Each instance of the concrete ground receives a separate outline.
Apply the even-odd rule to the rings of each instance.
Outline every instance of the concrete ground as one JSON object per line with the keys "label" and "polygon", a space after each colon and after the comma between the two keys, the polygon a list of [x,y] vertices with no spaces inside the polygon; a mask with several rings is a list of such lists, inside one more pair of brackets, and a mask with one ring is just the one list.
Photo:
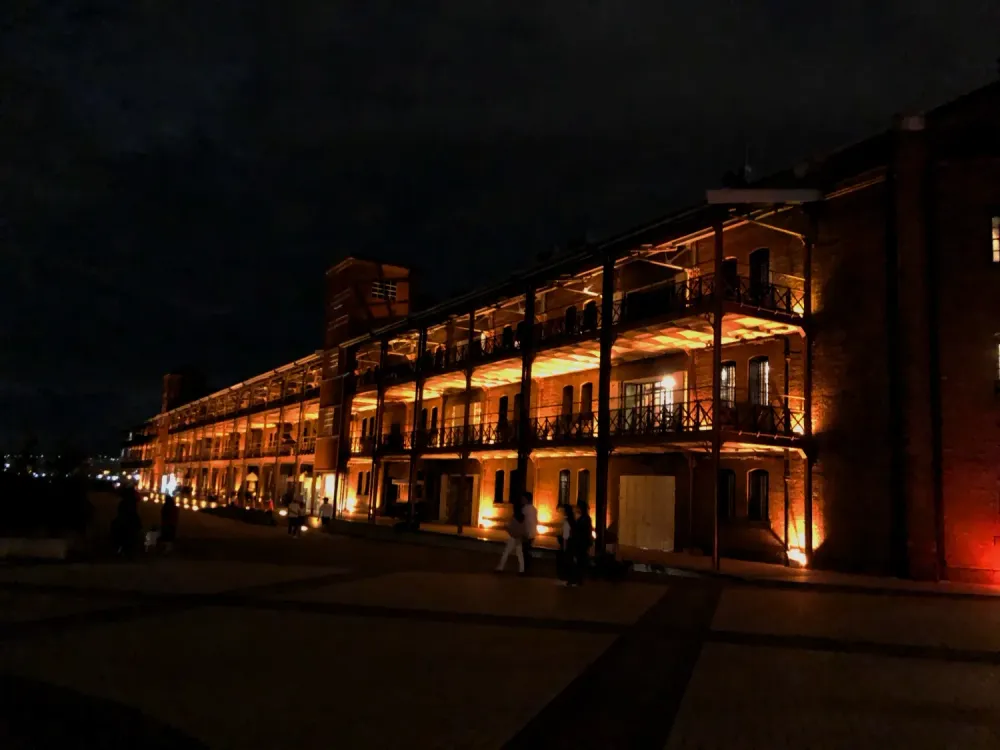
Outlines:
{"label": "concrete ground", "polygon": [[495,574],[496,549],[409,544],[311,532],[297,540],[278,529],[250,526],[184,511],[176,554],[126,562],[0,566],[0,748],[56,746],[186,748],[436,747],[867,748],[996,748],[1000,741],[1000,600],[971,594],[951,596],[887,584],[860,587],[841,580],[833,587],[698,577],[641,577],[621,583],[592,582],[577,590],[556,586],[547,559],[528,578]]}

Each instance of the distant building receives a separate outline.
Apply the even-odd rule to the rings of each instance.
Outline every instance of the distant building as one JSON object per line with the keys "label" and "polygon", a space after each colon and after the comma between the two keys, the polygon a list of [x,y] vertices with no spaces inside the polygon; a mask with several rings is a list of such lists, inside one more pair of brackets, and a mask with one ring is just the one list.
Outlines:
{"label": "distant building", "polygon": [[[1000,454],[996,416],[1000,377],[1000,208],[1000,86],[993,85],[921,115],[901,119],[888,131],[782,174],[710,195],[708,201],[609,239],[555,255],[539,267],[423,311],[411,311],[408,269],[350,257],[329,271],[324,349],[185,405],[165,409],[133,434],[124,465],[140,470],[145,486],[158,488],[167,476],[206,495],[252,504],[273,503],[289,489],[312,503],[328,495],[350,519],[417,513],[424,519],[486,527],[503,523],[523,487],[532,491],[544,526],[562,504],[587,501],[594,510],[599,546],[632,560],[663,560],[671,550],[717,550],[726,555],[926,578],[992,580],[1000,568],[997,495]],[[497,279],[506,275],[503,257],[496,260]]]}

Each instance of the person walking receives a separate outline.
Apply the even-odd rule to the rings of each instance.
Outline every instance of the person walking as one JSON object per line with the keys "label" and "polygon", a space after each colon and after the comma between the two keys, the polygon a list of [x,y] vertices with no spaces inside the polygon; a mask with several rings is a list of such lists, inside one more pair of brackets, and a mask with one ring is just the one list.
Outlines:
{"label": "person walking", "polygon": [[566,585],[570,579],[570,568],[572,564],[572,557],[570,547],[574,518],[572,506],[567,503],[559,506],[562,518],[557,540],[558,544],[556,568],[560,585]]}
{"label": "person walking", "polygon": [[508,536],[502,555],[496,570],[498,572],[502,572],[511,553],[514,553],[518,561],[519,574],[523,575],[525,571],[525,563],[523,549],[523,543],[525,518],[522,506],[517,503],[514,508],[513,515],[506,528]]}
{"label": "person walking", "polygon": [[331,523],[333,515],[333,507],[328,498],[324,497],[319,510],[319,514],[322,526],[328,529]]}
{"label": "person walking", "polygon": [[532,547],[537,534],[538,519],[537,510],[533,504],[533,495],[529,492],[524,492],[522,510],[524,517],[524,534],[522,542],[525,572],[530,572],[532,565]]}
{"label": "person walking", "polygon": [[173,497],[168,495],[161,508],[160,541],[163,545],[164,551],[169,553],[173,549],[179,518],[179,509]]}
{"label": "person walking", "polygon": [[302,504],[297,498],[293,497],[288,504],[287,508],[288,526],[288,533],[290,536],[297,537],[300,535],[301,531],[303,508]]}
{"label": "person walking", "polygon": [[569,586],[578,586],[582,584],[589,565],[589,551],[593,541],[593,524],[586,501],[580,500],[577,505],[577,511],[576,518],[572,525],[570,540],[570,548],[572,557],[570,570],[571,574],[569,581]]}
{"label": "person walking", "polygon": [[132,559],[137,545],[141,528],[141,521],[138,510],[138,496],[134,489],[128,487],[121,490],[121,498],[117,507],[116,517],[112,521],[111,533],[116,552],[127,559]]}

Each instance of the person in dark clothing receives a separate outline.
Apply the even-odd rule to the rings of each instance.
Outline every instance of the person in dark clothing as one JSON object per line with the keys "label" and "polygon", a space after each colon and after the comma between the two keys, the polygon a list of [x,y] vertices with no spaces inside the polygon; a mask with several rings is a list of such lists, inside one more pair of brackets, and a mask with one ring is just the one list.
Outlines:
{"label": "person in dark clothing", "polygon": [[125,488],[122,492],[118,506],[116,516],[112,522],[111,532],[113,544],[117,553],[129,559],[133,557],[138,542],[141,529],[141,521],[138,511],[138,496],[133,488]]}
{"label": "person in dark clothing", "polygon": [[161,508],[161,523],[160,540],[166,552],[171,551],[176,537],[176,533],[179,520],[179,510],[173,497],[168,496]]}
{"label": "person in dark clothing", "polygon": [[556,563],[557,577],[561,584],[567,584],[570,579],[570,569],[572,562],[572,557],[570,547],[574,517],[572,506],[567,503],[558,507],[561,513],[561,521],[558,531],[558,547]]}
{"label": "person in dark clothing", "polygon": [[588,506],[586,502],[581,500],[577,505],[577,516],[573,524],[570,540],[570,548],[572,556],[571,575],[568,583],[572,586],[577,586],[582,584],[589,565],[589,551],[593,541],[593,525]]}

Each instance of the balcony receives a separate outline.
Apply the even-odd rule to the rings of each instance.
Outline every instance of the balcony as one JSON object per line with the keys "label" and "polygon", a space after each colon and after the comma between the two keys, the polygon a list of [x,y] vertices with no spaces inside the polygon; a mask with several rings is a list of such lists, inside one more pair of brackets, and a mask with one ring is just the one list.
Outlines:
{"label": "balcony", "polygon": [[560,409],[554,408],[547,409],[543,408],[536,416],[532,417],[531,422],[534,438],[537,444],[560,444],[587,441],[596,437],[597,431],[597,422],[596,415],[591,411],[576,414],[568,413],[562,413]]}
{"label": "balcony", "polygon": [[[680,435],[692,435],[711,430],[714,425],[712,399],[700,399],[683,402],[649,405],[630,405],[620,398],[612,401],[610,418],[611,434],[617,438],[650,437],[664,437]],[[757,404],[746,401],[724,400],[719,415],[719,427],[725,432],[734,432],[742,436],[758,436],[794,438],[804,435],[804,412],[781,403]]]}
{"label": "balcony", "polygon": [[535,343],[537,350],[572,342],[582,338],[594,338],[601,328],[601,307],[598,301],[592,299],[579,308],[575,304],[556,310],[549,311],[546,315],[546,319],[535,323]]}
{"label": "balcony", "polygon": [[316,436],[310,436],[302,439],[300,447],[300,454],[314,454],[316,446]]}
{"label": "balcony", "polygon": [[375,442],[372,436],[358,437],[351,438],[350,445],[350,451],[351,455],[370,455],[373,453]]}
{"label": "balcony", "polygon": [[[647,320],[693,313],[707,308],[714,301],[717,285],[714,273],[698,276],[628,292],[623,300],[614,304],[614,321],[616,325],[628,325]],[[761,283],[746,276],[730,275],[724,278],[723,302],[729,306],[742,311],[751,310],[758,313],[765,313],[782,318],[801,318],[804,313],[804,292],[800,289],[773,283]]]}

